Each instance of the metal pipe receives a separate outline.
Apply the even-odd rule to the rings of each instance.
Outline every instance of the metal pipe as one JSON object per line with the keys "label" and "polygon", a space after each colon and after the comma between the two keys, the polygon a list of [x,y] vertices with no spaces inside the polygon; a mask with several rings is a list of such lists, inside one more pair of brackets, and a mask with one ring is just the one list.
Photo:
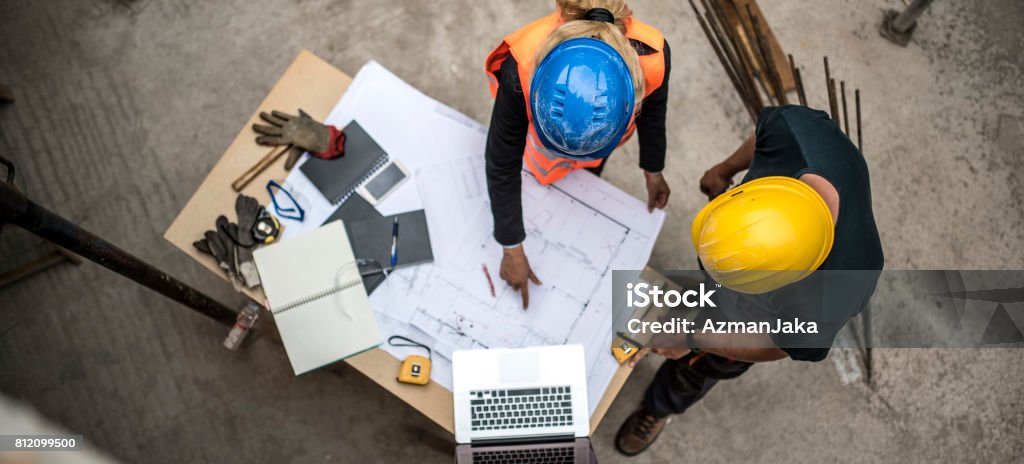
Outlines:
{"label": "metal pipe", "polygon": [[31,201],[9,183],[0,183],[0,224],[10,223],[103,266],[226,325],[234,324],[236,312],[198,291],[56,214]]}
{"label": "metal pipe", "polygon": [[892,20],[891,26],[894,31],[901,34],[909,32],[916,25],[916,21],[932,2],[934,0],[914,0],[911,4],[906,7],[903,11]]}

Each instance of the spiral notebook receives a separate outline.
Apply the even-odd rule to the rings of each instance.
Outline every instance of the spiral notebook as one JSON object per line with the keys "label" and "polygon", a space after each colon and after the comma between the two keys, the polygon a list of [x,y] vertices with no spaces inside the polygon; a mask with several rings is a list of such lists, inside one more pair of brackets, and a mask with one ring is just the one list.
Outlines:
{"label": "spiral notebook", "polygon": [[343,156],[329,160],[312,157],[301,165],[300,170],[333,205],[341,204],[353,194],[358,187],[388,163],[389,156],[366,132],[355,120],[342,129],[345,135],[344,152]]}
{"label": "spiral notebook", "polygon": [[302,235],[258,249],[253,254],[267,300],[294,372],[298,375],[375,347],[383,342],[371,307],[342,221],[334,221]]}

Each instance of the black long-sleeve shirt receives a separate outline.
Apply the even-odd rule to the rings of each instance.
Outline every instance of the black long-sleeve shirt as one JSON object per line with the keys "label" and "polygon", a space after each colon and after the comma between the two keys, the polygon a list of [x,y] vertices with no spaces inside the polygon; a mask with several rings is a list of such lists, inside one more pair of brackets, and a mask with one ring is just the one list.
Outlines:
{"label": "black long-sleeve shirt", "polygon": [[[529,121],[516,60],[510,54],[504,61],[496,78],[499,84],[495,98],[485,150],[487,183],[494,223],[494,237],[501,245],[510,246],[521,243],[526,237],[522,218],[521,185],[522,158],[527,140]],[[671,65],[669,45],[666,40],[663,47],[665,70],[663,83],[645,98],[635,119],[636,130],[639,137],[640,155],[639,165],[644,171],[659,172],[664,168],[666,146],[666,133],[665,118],[667,106],[668,84]],[[657,51],[637,41],[632,42],[640,55],[646,55]]]}

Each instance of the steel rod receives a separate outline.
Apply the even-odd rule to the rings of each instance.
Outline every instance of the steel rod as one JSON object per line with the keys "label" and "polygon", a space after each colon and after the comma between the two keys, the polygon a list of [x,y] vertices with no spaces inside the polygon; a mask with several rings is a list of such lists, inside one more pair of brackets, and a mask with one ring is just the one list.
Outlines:
{"label": "steel rod", "polygon": [[841,98],[843,119],[846,134],[850,136],[849,116],[847,106],[847,102],[845,86],[845,81],[840,81]]}
{"label": "steel rod", "polygon": [[828,90],[830,99],[830,109],[833,119],[840,128],[842,122],[840,118],[839,109],[839,101],[838,94],[836,86],[836,82],[834,78],[830,79]]}
{"label": "steel rod", "polygon": [[828,98],[829,107],[832,119],[838,123],[839,123],[836,98],[834,90],[834,81],[831,77],[831,74],[827,55],[824,58],[824,66],[826,82],[826,91]]}
{"label": "steel rod", "polygon": [[[731,45],[731,40],[726,40],[726,38],[731,38],[724,16],[720,15],[718,9],[712,7],[712,5],[718,5],[716,0],[701,0],[702,5],[704,6],[707,23],[714,34],[734,76],[739,80],[740,79],[739,68],[735,51]],[[745,92],[746,87],[741,85]]]}
{"label": "steel rod", "polygon": [[780,105],[788,104],[788,100],[782,87],[781,79],[776,68],[770,47],[766,38],[761,30],[759,17],[753,15],[749,3],[747,7],[748,14],[751,22],[751,26],[754,31],[756,37],[756,41],[761,57],[765,69],[763,74],[767,76],[769,83],[775,94],[776,100]]}
{"label": "steel rod", "polygon": [[756,105],[755,112],[759,114],[765,105],[763,100],[754,81],[755,79],[756,70],[752,61],[754,57],[747,53],[748,48],[740,45],[747,43],[741,38],[740,33],[745,39],[745,27],[734,0],[727,0],[734,13],[739,31],[732,27],[727,27],[732,46],[739,58],[740,63],[743,70],[743,82],[746,86]]}
{"label": "steel rod", "polygon": [[789,54],[788,57],[798,98],[800,105],[807,106],[806,97],[803,86],[799,68],[795,65],[795,61],[792,54]]}
{"label": "steel rod", "polygon": [[8,183],[0,183],[0,223],[10,223],[122,275],[165,296],[181,303],[204,315],[227,325],[234,324],[236,315],[234,311],[200,292],[60,216],[33,202]]}
{"label": "steel rod", "polygon": [[739,83],[737,76],[734,76],[732,71],[722,51],[719,47],[714,35],[710,28],[701,15],[693,0],[690,0],[690,4],[693,9],[699,23],[702,28],[725,71],[744,104],[751,118],[756,122],[756,114],[749,104],[744,92]]}
{"label": "steel rod", "polygon": [[855,89],[854,96],[855,94],[855,111],[856,115],[857,137],[857,146],[863,155],[862,135],[861,116],[861,110],[860,93],[859,89]]}
{"label": "steel rod", "polygon": [[[708,9],[706,13],[707,20],[719,43],[721,49],[732,70],[738,85],[738,90],[749,108],[749,110],[756,123],[756,116],[760,111],[760,98],[756,95],[756,90],[749,81],[749,77],[743,68],[739,56],[739,51],[734,48],[734,41],[731,36],[723,13],[718,10]],[[713,5],[717,5],[717,0],[702,0],[706,9],[709,1]],[[713,10],[715,14],[711,15]]]}

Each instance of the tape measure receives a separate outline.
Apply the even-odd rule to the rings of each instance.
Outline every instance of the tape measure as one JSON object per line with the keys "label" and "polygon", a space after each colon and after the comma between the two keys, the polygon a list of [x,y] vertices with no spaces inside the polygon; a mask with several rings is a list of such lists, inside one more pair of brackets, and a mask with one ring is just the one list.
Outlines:
{"label": "tape measure", "polygon": [[616,336],[613,341],[611,350],[613,355],[619,364],[622,364],[634,356],[639,350],[636,346],[631,343],[620,336]]}
{"label": "tape measure", "polygon": [[[419,355],[410,355],[403,360],[397,379],[399,382],[417,385],[426,385],[430,381],[431,361],[432,354],[430,348],[423,344],[412,340],[405,337],[396,335],[389,338],[388,343],[393,346],[410,346],[423,348],[427,351],[428,357],[424,357]],[[395,338],[408,343],[394,343]]]}
{"label": "tape measure", "polygon": [[281,229],[280,222],[262,207],[252,228],[252,234],[254,238],[258,243],[267,244],[271,243],[279,237]]}

